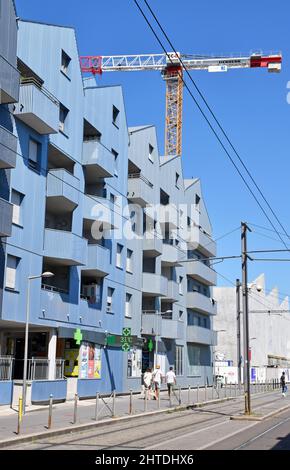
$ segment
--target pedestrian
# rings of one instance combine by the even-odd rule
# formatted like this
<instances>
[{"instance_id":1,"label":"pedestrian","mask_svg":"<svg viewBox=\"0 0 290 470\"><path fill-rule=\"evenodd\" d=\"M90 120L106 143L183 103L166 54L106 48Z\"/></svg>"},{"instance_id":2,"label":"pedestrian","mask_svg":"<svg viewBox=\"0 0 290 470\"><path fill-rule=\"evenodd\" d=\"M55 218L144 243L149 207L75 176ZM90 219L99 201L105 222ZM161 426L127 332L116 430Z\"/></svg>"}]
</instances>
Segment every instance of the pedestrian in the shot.
<instances>
[{"instance_id":1,"label":"pedestrian","mask_svg":"<svg viewBox=\"0 0 290 470\"><path fill-rule=\"evenodd\" d=\"M147 393L147 398L149 401L151 397L152 383L152 373L151 368L147 368L147 369L143 376L143 380L145 391L144 399L146 399L146 395Z\"/></svg>"},{"instance_id":2,"label":"pedestrian","mask_svg":"<svg viewBox=\"0 0 290 470\"><path fill-rule=\"evenodd\" d=\"M153 381L155 394L154 399L157 400L159 396L161 386L162 378L162 374L160 369L160 365L156 365L156 367L153 372Z\"/></svg>"},{"instance_id":3,"label":"pedestrian","mask_svg":"<svg viewBox=\"0 0 290 470\"><path fill-rule=\"evenodd\" d=\"M287 388L286 383L285 372L283 371L281 376L280 379L280 385L282 389L282 396L285 397L286 395Z\"/></svg>"},{"instance_id":4,"label":"pedestrian","mask_svg":"<svg viewBox=\"0 0 290 470\"><path fill-rule=\"evenodd\" d=\"M171 394L173 390L173 386L176 385L176 376L173 370L173 368L174 367L170 366L169 370L166 375L166 380L168 392L169 399L171 395Z\"/></svg>"}]
</instances>

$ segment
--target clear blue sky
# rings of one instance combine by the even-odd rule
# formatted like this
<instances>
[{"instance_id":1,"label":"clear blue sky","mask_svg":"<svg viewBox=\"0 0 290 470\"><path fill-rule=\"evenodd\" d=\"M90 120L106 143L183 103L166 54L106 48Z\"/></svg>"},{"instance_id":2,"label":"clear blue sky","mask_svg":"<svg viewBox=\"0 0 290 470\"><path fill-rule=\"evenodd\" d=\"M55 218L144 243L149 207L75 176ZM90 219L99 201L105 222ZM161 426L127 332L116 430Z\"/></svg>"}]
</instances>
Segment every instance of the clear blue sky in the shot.
<instances>
[{"instance_id":1,"label":"clear blue sky","mask_svg":"<svg viewBox=\"0 0 290 470\"><path fill-rule=\"evenodd\" d=\"M283 66L281 74L270 74L265 70L246 69L213 74L197 71L191 74L213 108L256 180L275 209L286 229L290 231L289 211L290 129L290 106L287 102L287 83L290 79L289 66L289 28L290 4L282 0L245 0L237 2L230 0L151 0L150 3L177 49L182 53L203 54L227 54L262 50L283 52ZM38 0L16 0L18 15L22 18L73 26L76 30L81 55L99 55L157 53L162 51L132 0L89 0L75 1L67 0L43 2ZM204 195L216 238L239 226L242 219L270 228L269 224L249 194L185 91L183 125L183 164L185 177L201 177ZM123 85L129 125L154 124L158 130L160 151L163 152L164 140L165 86L158 72L105 73L99 81L103 84L119 84ZM282 292L290 293L290 263L257 263L250 263L249 277L253 277L262 272L266 273L268 290L278 284ZM240 236L237 230L233 235L220 241L218 247L219 255L240 254ZM249 249L284 248L280 243L253 232L249 237ZM217 271L234 281L240 274L240 264L236 261L228 261L216 266ZM260 230L269 237L277 238L277 234ZM220 277L219 284L223 285L227 282Z\"/></svg>"}]
</instances>

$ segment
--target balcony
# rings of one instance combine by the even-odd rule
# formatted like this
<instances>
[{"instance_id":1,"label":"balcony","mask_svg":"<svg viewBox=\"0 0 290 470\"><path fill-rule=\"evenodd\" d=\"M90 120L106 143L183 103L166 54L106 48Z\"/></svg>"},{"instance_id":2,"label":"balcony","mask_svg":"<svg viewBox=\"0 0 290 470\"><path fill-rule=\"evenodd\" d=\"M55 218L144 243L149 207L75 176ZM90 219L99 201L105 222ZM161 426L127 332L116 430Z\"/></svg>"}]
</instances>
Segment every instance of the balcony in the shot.
<instances>
[{"instance_id":1,"label":"balcony","mask_svg":"<svg viewBox=\"0 0 290 470\"><path fill-rule=\"evenodd\" d=\"M203 263L203 262L196 260L193 259L192 261L185 262L185 266L187 271L187 275L206 285L211 286L217 285L216 284L216 275L215 271Z\"/></svg>"},{"instance_id":2,"label":"balcony","mask_svg":"<svg viewBox=\"0 0 290 470\"><path fill-rule=\"evenodd\" d=\"M10 169L15 168L16 164L17 141L17 137L5 128L0 125L0 169Z\"/></svg>"},{"instance_id":3,"label":"balcony","mask_svg":"<svg viewBox=\"0 0 290 470\"><path fill-rule=\"evenodd\" d=\"M15 106L14 115L20 120L40 134L45 135L57 133L59 129L59 103L45 88L41 88L35 84L32 80L28 80L26 83L22 83L20 87L20 92L19 101Z\"/></svg>"},{"instance_id":4,"label":"balcony","mask_svg":"<svg viewBox=\"0 0 290 470\"><path fill-rule=\"evenodd\" d=\"M69 301L69 296L67 292L44 284L43 283L41 291L41 308L44 313L45 317L51 320L60 320L65 322L68 320L72 304Z\"/></svg>"},{"instance_id":5,"label":"balcony","mask_svg":"<svg viewBox=\"0 0 290 470\"><path fill-rule=\"evenodd\" d=\"M47 202L48 208L55 212L60 211L67 211L71 212L76 208L79 202L79 188L80 184L79 179L74 176L65 169L53 169L48 172L47 181Z\"/></svg>"},{"instance_id":6,"label":"balcony","mask_svg":"<svg viewBox=\"0 0 290 470\"><path fill-rule=\"evenodd\" d=\"M0 199L0 237L7 237L11 236L12 224L12 217L13 205L9 202L1 198Z\"/></svg>"},{"instance_id":7,"label":"balcony","mask_svg":"<svg viewBox=\"0 0 290 470\"><path fill-rule=\"evenodd\" d=\"M162 256L161 261L163 266L181 266L180 262L181 260L186 258L186 256L185 252L175 245L173 239L164 239L163 241L163 245Z\"/></svg>"},{"instance_id":8,"label":"balcony","mask_svg":"<svg viewBox=\"0 0 290 470\"><path fill-rule=\"evenodd\" d=\"M48 258L52 263L69 266L86 265L87 263L87 240L70 232L59 230L49 229L45 229L44 246L44 256Z\"/></svg>"},{"instance_id":9,"label":"balcony","mask_svg":"<svg viewBox=\"0 0 290 470\"><path fill-rule=\"evenodd\" d=\"M81 271L85 271L87 276L98 277L103 277L109 274L110 266L110 250L100 245L96 244L88 244L88 260L86 266Z\"/></svg>"},{"instance_id":10,"label":"balcony","mask_svg":"<svg viewBox=\"0 0 290 470\"><path fill-rule=\"evenodd\" d=\"M158 220L161 226L163 225L167 225L169 229L177 229L179 226L179 213L177 209L176 205L170 203L166 205L160 204L159 207L159 215Z\"/></svg>"},{"instance_id":11,"label":"balcony","mask_svg":"<svg viewBox=\"0 0 290 470\"><path fill-rule=\"evenodd\" d=\"M157 233L151 232L145 232L143 236L143 252L144 250L146 256L149 257L156 257L162 254L163 244L162 238Z\"/></svg>"},{"instance_id":12,"label":"balcony","mask_svg":"<svg viewBox=\"0 0 290 470\"><path fill-rule=\"evenodd\" d=\"M168 280L168 286L166 298L163 300L175 302L179 300L179 287L178 283L172 280Z\"/></svg>"},{"instance_id":13,"label":"balcony","mask_svg":"<svg viewBox=\"0 0 290 470\"><path fill-rule=\"evenodd\" d=\"M168 319L166 318L162 318L162 315L160 313L142 312L142 335L151 335L160 337L168 339L178 339L182 337L182 331L180 327L183 324L177 320Z\"/></svg>"},{"instance_id":14,"label":"balcony","mask_svg":"<svg viewBox=\"0 0 290 470\"><path fill-rule=\"evenodd\" d=\"M133 173L128 175L128 191L127 196L129 201L142 207L144 207L149 204L153 202L154 195L153 192L153 184L148 181L142 174L137 173Z\"/></svg>"},{"instance_id":15,"label":"balcony","mask_svg":"<svg viewBox=\"0 0 290 470\"><path fill-rule=\"evenodd\" d=\"M105 178L114 176L114 155L103 145L97 140L91 140L83 142L83 154L82 163L85 168L86 178L86 182L89 184L95 182L97 178Z\"/></svg>"},{"instance_id":16,"label":"balcony","mask_svg":"<svg viewBox=\"0 0 290 470\"><path fill-rule=\"evenodd\" d=\"M217 332L210 329L204 328L198 326L192 325L188 325L187 328L187 342L194 343L202 344L206 345L215 346L217 345Z\"/></svg>"},{"instance_id":17,"label":"balcony","mask_svg":"<svg viewBox=\"0 0 290 470\"><path fill-rule=\"evenodd\" d=\"M153 273L143 273L142 280L142 292L144 296L148 296L159 297L159 296L166 297L168 289L168 279L163 276Z\"/></svg>"},{"instance_id":18,"label":"balcony","mask_svg":"<svg viewBox=\"0 0 290 470\"><path fill-rule=\"evenodd\" d=\"M1 72L0 89L0 104L4 104L15 103L18 101L19 95L19 71L12 65L2 56L0 54L0 68Z\"/></svg>"},{"instance_id":19,"label":"balcony","mask_svg":"<svg viewBox=\"0 0 290 470\"><path fill-rule=\"evenodd\" d=\"M216 256L216 242L212 240L210 236L197 226L191 228L188 241L191 248L191 249L198 250L203 253L206 257Z\"/></svg>"},{"instance_id":20,"label":"balcony","mask_svg":"<svg viewBox=\"0 0 290 470\"><path fill-rule=\"evenodd\" d=\"M190 308L200 312L205 313L209 315L216 315L217 311L217 305L215 300L213 299L201 294L198 292L187 292L187 308Z\"/></svg>"},{"instance_id":21,"label":"balcony","mask_svg":"<svg viewBox=\"0 0 290 470\"><path fill-rule=\"evenodd\" d=\"M103 225L103 228L108 230L116 228L114 224L114 206L112 202L106 198L94 196L86 195L84 197L83 214L83 218L93 223L95 221Z\"/></svg>"}]
</instances>

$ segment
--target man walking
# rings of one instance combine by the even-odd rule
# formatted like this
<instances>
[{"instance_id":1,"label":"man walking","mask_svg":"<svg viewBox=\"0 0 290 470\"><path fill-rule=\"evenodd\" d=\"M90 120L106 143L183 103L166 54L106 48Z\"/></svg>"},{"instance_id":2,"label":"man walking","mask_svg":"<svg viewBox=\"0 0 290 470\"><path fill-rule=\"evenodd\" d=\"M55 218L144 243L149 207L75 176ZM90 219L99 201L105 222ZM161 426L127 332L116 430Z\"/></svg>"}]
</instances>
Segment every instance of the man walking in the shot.
<instances>
[{"instance_id":1,"label":"man walking","mask_svg":"<svg viewBox=\"0 0 290 470\"><path fill-rule=\"evenodd\" d=\"M176 385L176 376L173 370L173 369L172 365L169 369L169 370L166 375L166 380L168 392L169 399L171 396L171 394L173 390L173 386Z\"/></svg>"},{"instance_id":2,"label":"man walking","mask_svg":"<svg viewBox=\"0 0 290 470\"><path fill-rule=\"evenodd\" d=\"M157 400L158 400L159 395L161 386L162 378L162 374L160 369L160 365L156 365L156 367L153 373L153 380L155 395L154 399Z\"/></svg>"},{"instance_id":3,"label":"man walking","mask_svg":"<svg viewBox=\"0 0 290 470\"><path fill-rule=\"evenodd\" d=\"M280 378L280 385L282 389L282 396L285 397L287 389L286 383L285 372L282 372L282 374Z\"/></svg>"}]
</instances>

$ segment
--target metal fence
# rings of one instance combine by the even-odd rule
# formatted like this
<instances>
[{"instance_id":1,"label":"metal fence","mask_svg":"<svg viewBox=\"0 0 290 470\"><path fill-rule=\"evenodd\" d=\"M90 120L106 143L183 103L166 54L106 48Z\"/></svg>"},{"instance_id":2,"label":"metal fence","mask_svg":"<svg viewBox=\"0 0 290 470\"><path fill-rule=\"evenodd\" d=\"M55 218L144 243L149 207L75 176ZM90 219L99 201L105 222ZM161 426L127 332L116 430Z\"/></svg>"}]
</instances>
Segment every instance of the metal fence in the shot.
<instances>
[{"instance_id":1,"label":"metal fence","mask_svg":"<svg viewBox=\"0 0 290 470\"><path fill-rule=\"evenodd\" d=\"M0 356L0 380L10 380L12 379L13 365L14 358L11 356Z\"/></svg>"}]
</instances>

